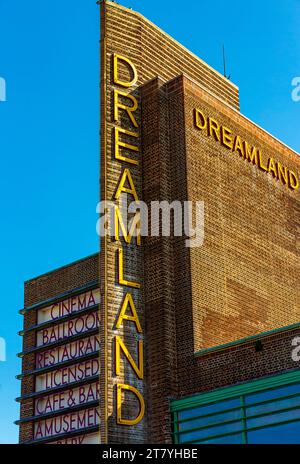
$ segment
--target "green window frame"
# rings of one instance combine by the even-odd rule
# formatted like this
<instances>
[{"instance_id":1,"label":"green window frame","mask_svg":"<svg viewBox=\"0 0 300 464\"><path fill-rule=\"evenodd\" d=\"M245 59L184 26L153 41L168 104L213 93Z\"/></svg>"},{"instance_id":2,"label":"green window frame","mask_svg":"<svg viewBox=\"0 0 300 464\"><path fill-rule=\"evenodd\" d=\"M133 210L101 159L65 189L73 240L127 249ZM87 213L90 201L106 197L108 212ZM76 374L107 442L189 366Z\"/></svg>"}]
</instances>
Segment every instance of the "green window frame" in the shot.
<instances>
[{"instance_id":1,"label":"green window frame","mask_svg":"<svg viewBox=\"0 0 300 464\"><path fill-rule=\"evenodd\" d=\"M173 428L173 442L177 444L221 441L227 437L237 437L239 443L248 444L249 433L264 429L299 422L299 436L300 434L300 369L293 371L247 382L171 401L170 406Z\"/></svg>"}]
</instances>

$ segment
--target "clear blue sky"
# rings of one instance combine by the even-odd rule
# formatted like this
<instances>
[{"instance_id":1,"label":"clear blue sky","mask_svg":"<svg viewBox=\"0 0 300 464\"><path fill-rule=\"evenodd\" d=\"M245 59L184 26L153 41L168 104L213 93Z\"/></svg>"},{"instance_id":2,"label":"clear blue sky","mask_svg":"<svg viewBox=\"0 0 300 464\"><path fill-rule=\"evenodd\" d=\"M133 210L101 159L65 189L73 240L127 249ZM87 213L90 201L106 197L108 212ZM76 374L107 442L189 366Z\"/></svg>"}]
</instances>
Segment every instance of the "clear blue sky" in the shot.
<instances>
[{"instance_id":1,"label":"clear blue sky","mask_svg":"<svg viewBox=\"0 0 300 464\"><path fill-rule=\"evenodd\" d=\"M19 406L13 401L20 393L20 383L14 378L21 368L15 353L21 350L21 339L16 335L22 326L22 318L17 314L23 303L23 281L57 267L95 252L98 241L95 231L99 165L98 152L99 103L98 68L99 13L94 0L0 0L0 77L5 77L7 84L7 103L0 102L1 202L2 220L0 250L1 268L1 310L0 335L7 341L7 361L0 364L0 443L17 443L17 427L12 423L19 416ZM218 70L222 72L222 42L226 44L228 69L233 81L240 87L241 107L243 113L296 150L300 151L300 133L299 128L300 102L296 103L291 98L293 77L300 76L300 0L253 0L249 2L237 0L226 0L183 2L179 0L125 0L121 3L142 13Z\"/></svg>"}]
</instances>

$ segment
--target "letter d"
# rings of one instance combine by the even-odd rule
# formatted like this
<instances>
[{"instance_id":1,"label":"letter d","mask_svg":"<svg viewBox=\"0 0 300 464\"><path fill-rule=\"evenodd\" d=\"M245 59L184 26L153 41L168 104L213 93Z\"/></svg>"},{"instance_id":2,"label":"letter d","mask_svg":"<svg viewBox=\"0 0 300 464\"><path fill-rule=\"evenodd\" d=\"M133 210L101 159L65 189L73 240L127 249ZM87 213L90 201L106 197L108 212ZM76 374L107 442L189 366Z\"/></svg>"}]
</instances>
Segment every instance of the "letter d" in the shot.
<instances>
[{"instance_id":1,"label":"letter d","mask_svg":"<svg viewBox=\"0 0 300 464\"><path fill-rule=\"evenodd\" d=\"M298 176L294 172L290 170L289 173L289 184L291 189L295 190L299 188L299 180Z\"/></svg>"},{"instance_id":2,"label":"letter d","mask_svg":"<svg viewBox=\"0 0 300 464\"><path fill-rule=\"evenodd\" d=\"M127 58L123 56L117 54L113 54L113 79L114 83L121 86L126 88L131 87L137 82L138 78L137 71L133 63ZM120 79L119 78L119 62L123 62L132 74L132 79L129 81L124 81Z\"/></svg>"},{"instance_id":3,"label":"letter d","mask_svg":"<svg viewBox=\"0 0 300 464\"><path fill-rule=\"evenodd\" d=\"M132 426L137 424L143 419L145 411L145 405L144 400L142 396L138 390L134 387L129 385L123 384L117 384L117 424L122 425L127 425ZM122 419L122 391L125 390L132 392L135 395L139 402L139 413L135 419Z\"/></svg>"}]
</instances>

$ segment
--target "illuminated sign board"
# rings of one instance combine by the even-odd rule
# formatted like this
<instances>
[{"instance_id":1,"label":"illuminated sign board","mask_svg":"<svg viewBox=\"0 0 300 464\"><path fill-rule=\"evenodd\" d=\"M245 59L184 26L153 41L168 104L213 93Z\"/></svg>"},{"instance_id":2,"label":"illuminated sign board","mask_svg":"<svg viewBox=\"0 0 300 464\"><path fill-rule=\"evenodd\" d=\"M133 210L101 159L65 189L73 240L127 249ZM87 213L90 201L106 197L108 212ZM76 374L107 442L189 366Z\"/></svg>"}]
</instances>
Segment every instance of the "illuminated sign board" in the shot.
<instances>
[{"instance_id":1,"label":"illuminated sign board","mask_svg":"<svg viewBox=\"0 0 300 464\"><path fill-rule=\"evenodd\" d=\"M35 366L36 370L43 369L47 371L36 375L35 384L35 392L41 394L34 399L35 420L34 427L34 440L46 440L63 434L62 438L51 443L61 444L100 443L99 432L83 433L86 428L99 426L99 401L100 397L99 384L99 379L94 380L100 373L99 347L100 347L99 333L87 334L100 328L99 310L100 296L99 287L64 299L37 310L37 323L46 325L37 329L36 336L36 348L45 347L35 354ZM88 358L80 362L80 358ZM92 382L87 383L90 377ZM68 434L73 434L69 438Z\"/></svg>"},{"instance_id":2,"label":"illuminated sign board","mask_svg":"<svg viewBox=\"0 0 300 464\"><path fill-rule=\"evenodd\" d=\"M99 339L99 335L95 335L86 338L77 340L71 343L64 345L59 345L58 347L41 352L36 354L36 369L39 369L53 366L54 365L68 361L73 360L95 353L99 350L100 343Z\"/></svg>"},{"instance_id":3,"label":"illuminated sign board","mask_svg":"<svg viewBox=\"0 0 300 464\"><path fill-rule=\"evenodd\" d=\"M89 291L79 295L72 296L69 298L59 302L53 304L39 310L38 311L38 324L50 321L55 321L63 317L68 316L75 315L77 312L82 311L99 304L100 302L100 293L99 289L94 289L96 290Z\"/></svg>"},{"instance_id":4,"label":"illuminated sign board","mask_svg":"<svg viewBox=\"0 0 300 464\"><path fill-rule=\"evenodd\" d=\"M41 330L37 332L37 347L43 346L60 341L62 341L70 337L82 334L86 332L94 329L99 328L100 323L99 312L94 310L93 312L71 319L63 323L48 327Z\"/></svg>"},{"instance_id":5,"label":"illuminated sign board","mask_svg":"<svg viewBox=\"0 0 300 464\"><path fill-rule=\"evenodd\" d=\"M78 436L66 438L63 438L56 441L52 441L47 444L99 444L100 442L100 437L98 431L97 433L85 434Z\"/></svg>"},{"instance_id":6,"label":"illuminated sign board","mask_svg":"<svg viewBox=\"0 0 300 464\"><path fill-rule=\"evenodd\" d=\"M283 184L288 186L291 190L297 190L300 184L297 173L283 165L272 157L265 158L262 151L241 138L239 134L234 134L233 131L221 124L213 118L205 115L203 111L199 109L194 109L194 124L197 129L204 132L207 136L211 137L233 153L237 153L241 158L257 166L264 172L269 173Z\"/></svg>"},{"instance_id":7,"label":"illuminated sign board","mask_svg":"<svg viewBox=\"0 0 300 464\"><path fill-rule=\"evenodd\" d=\"M35 425L34 430L34 439L36 440L73 432L79 431L82 429L99 425L100 420L99 407L94 407L88 409L77 411L67 414L56 416L51 418L38 421Z\"/></svg>"},{"instance_id":8,"label":"illuminated sign board","mask_svg":"<svg viewBox=\"0 0 300 464\"><path fill-rule=\"evenodd\" d=\"M47 395L36 399L35 404L35 414L37 416L64 410L71 407L75 407L99 400L99 381L87 384L69 390L65 390Z\"/></svg>"},{"instance_id":9,"label":"illuminated sign board","mask_svg":"<svg viewBox=\"0 0 300 464\"><path fill-rule=\"evenodd\" d=\"M80 381L99 374L100 372L100 367L99 358L90 359L83 362L68 366L39 375L36 378L36 392L53 389L54 388L66 386L70 383Z\"/></svg>"}]
</instances>

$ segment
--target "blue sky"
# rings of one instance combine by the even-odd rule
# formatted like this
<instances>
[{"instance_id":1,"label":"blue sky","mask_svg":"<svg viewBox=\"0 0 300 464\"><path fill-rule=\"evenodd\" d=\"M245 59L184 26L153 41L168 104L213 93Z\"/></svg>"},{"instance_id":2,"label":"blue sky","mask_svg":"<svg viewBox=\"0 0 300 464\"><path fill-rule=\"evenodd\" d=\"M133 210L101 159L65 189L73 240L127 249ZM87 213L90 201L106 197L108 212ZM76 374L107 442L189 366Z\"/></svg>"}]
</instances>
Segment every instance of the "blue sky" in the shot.
<instances>
[{"instance_id":1,"label":"blue sky","mask_svg":"<svg viewBox=\"0 0 300 464\"><path fill-rule=\"evenodd\" d=\"M95 209L98 196L99 150L98 134L99 130L99 17L98 8L94 0L13 0L0 0L0 77L5 78L7 85L7 102L0 102L0 146L2 174L0 183L2 220L0 249L1 269L1 311L0 336L5 338L7 345L7 362L0 362L0 443L16 443L18 430L12 422L18 418L19 406L13 401L20 393L20 383L14 378L20 371L20 364L15 354L21 350L21 339L17 335L23 324L18 311L23 305L23 281L95 252L98 241L95 231L96 216ZM122 4L139 11L215 68L222 72L222 42L226 47L228 73L240 89L241 109L244 114L296 150L300 152L299 118L300 104L292 101L292 79L300 74L300 0L253 0L249 2L226 0L184 2L177 0L124 0Z\"/></svg>"}]
</instances>

